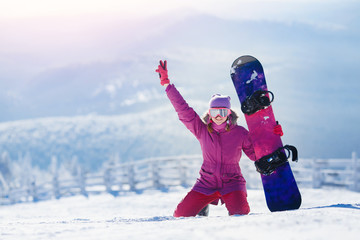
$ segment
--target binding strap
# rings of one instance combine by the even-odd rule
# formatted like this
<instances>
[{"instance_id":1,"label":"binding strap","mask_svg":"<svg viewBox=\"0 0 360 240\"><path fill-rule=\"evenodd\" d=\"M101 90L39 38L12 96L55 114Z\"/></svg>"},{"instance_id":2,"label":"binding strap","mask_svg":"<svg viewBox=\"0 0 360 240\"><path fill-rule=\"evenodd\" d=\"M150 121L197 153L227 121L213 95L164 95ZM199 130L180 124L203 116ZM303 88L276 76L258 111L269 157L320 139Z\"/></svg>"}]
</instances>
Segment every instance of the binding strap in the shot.
<instances>
[{"instance_id":1,"label":"binding strap","mask_svg":"<svg viewBox=\"0 0 360 240\"><path fill-rule=\"evenodd\" d=\"M287 162L290 156L291 153L292 155L292 161L298 161L298 154L297 149L293 146L289 145L285 145L285 146L279 148L274 152L261 158L255 162L256 170L260 173L264 175L269 175L273 173L276 169L277 168Z\"/></svg>"},{"instance_id":2,"label":"binding strap","mask_svg":"<svg viewBox=\"0 0 360 240\"><path fill-rule=\"evenodd\" d=\"M241 109L244 114L251 115L258 111L267 107L272 103L274 99L274 95L271 91L261 90L256 90L251 96L247 97L243 103L241 105ZM267 94L271 94L271 100L267 95Z\"/></svg>"}]
</instances>

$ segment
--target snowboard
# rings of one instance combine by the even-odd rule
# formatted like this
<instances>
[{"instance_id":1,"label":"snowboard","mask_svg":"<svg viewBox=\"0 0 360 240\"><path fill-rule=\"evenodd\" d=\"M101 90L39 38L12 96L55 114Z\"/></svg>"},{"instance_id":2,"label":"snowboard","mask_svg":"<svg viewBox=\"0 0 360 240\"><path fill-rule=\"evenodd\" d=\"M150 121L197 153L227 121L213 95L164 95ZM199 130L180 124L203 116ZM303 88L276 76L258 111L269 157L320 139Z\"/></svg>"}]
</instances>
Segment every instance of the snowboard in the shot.
<instances>
[{"instance_id":1,"label":"snowboard","mask_svg":"<svg viewBox=\"0 0 360 240\"><path fill-rule=\"evenodd\" d=\"M272 173L267 175L261 174L261 178L265 195L267 206L271 212L298 209L301 204L301 195L288 161L275 169ZM255 58L251 56L243 56L236 59L232 65L231 70L231 77L241 104L242 104L257 91L263 93L269 99L275 96L271 96L268 91L263 68L260 62ZM244 114L252 140L255 152L256 158L259 159L274 152L283 146L280 136L273 132L274 126L277 125L271 104L270 105L251 114Z\"/></svg>"}]
</instances>

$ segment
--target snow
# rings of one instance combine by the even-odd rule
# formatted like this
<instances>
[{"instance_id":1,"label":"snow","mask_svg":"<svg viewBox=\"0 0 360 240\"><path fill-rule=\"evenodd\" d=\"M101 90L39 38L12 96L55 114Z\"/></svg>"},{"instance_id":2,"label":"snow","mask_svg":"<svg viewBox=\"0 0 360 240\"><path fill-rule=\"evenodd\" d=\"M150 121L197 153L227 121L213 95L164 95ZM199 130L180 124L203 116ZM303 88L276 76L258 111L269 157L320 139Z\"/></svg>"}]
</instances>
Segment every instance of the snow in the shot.
<instances>
[{"instance_id":1,"label":"snow","mask_svg":"<svg viewBox=\"0 0 360 240\"><path fill-rule=\"evenodd\" d=\"M210 206L210 217L172 218L173 210L189 189L177 187L166 192L152 190L147 191L142 194L129 193L115 198L111 195L94 195L87 198L79 196L35 203L27 203L0 207L0 239L142 239L241 239L334 239L358 239L360 232L358 225L360 221L360 193L337 189L301 189L303 200L302 207L298 210L271 213L267 208L262 190L248 190L248 199L251 209L250 215L244 216L227 216L226 206Z\"/></svg>"}]
</instances>

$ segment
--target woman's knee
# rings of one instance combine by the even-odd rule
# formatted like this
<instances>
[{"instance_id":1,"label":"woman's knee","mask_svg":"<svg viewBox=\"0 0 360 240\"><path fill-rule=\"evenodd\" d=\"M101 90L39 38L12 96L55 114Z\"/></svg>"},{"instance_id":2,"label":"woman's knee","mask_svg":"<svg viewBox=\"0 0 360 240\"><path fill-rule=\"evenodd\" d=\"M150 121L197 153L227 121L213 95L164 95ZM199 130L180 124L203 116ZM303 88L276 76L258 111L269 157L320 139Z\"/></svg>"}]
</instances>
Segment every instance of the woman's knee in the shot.
<instances>
[{"instance_id":1,"label":"woman's knee","mask_svg":"<svg viewBox=\"0 0 360 240\"><path fill-rule=\"evenodd\" d=\"M233 192L232 192L223 196L223 198L225 202L225 204L229 212L229 215L245 215L249 214L250 210L250 208L247 199L247 195L245 191L235 191Z\"/></svg>"}]
</instances>

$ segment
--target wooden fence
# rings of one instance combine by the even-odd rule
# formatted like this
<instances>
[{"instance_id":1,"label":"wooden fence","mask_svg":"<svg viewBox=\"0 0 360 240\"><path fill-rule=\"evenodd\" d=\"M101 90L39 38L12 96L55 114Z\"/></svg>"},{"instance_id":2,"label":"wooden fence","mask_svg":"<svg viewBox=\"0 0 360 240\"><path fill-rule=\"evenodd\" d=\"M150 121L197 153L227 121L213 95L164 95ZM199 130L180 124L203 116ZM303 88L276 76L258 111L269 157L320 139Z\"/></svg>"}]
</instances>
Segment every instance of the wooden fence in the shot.
<instances>
[{"instance_id":1,"label":"wooden fence","mask_svg":"<svg viewBox=\"0 0 360 240\"><path fill-rule=\"evenodd\" d=\"M74 176L65 179L55 173L51 181L43 182L37 182L35 178L22 186L17 188L7 187L0 190L0 205L17 203L21 202L36 201L52 199L58 199L62 197L77 195L82 195L87 196L96 194L107 193L117 196L127 192L135 192L140 193L145 190L152 189L158 189L166 192L169 188L178 186L189 187L193 185L198 175L202 160L201 156L196 155L192 156L182 156L174 157L152 158L136 161L118 164L110 164L101 171L96 173L89 173L85 172L79 167ZM325 187L339 187L360 192L360 162L354 152L351 159L300 159L298 163L290 163L296 179L300 187L322 188ZM249 189L262 188L260 177L256 171L253 162L245 158L241 162L241 168ZM0 173L0 181L5 182Z\"/></svg>"}]
</instances>

